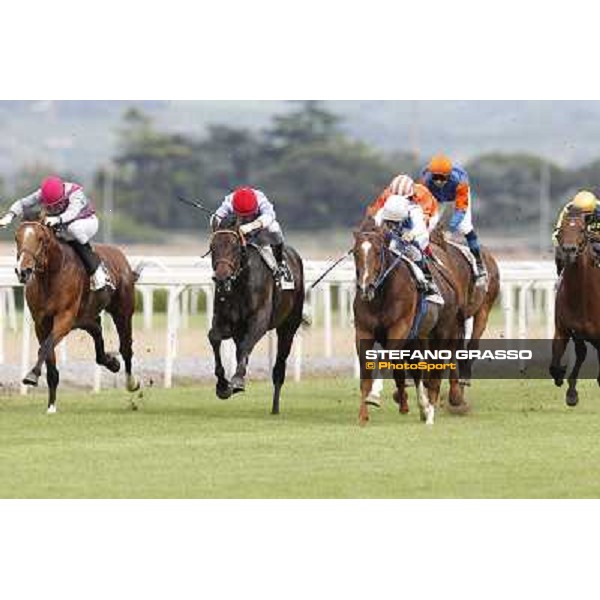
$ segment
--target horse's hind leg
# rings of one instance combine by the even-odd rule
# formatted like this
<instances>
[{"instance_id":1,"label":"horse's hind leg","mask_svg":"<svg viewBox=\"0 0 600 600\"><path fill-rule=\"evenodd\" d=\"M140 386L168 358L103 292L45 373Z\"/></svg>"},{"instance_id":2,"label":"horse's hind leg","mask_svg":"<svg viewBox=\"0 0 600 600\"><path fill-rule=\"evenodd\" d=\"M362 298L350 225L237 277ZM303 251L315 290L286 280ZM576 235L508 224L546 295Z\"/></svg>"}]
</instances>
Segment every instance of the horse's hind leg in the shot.
<instances>
[{"instance_id":1,"label":"horse's hind leg","mask_svg":"<svg viewBox=\"0 0 600 600\"><path fill-rule=\"evenodd\" d=\"M54 349L51 350L46 360L46 376L48 388L48 403L47 414L54 414L56 411L56 394L59 381L59 372L56 366L56 358Z\"/></svg>"},{"instance_id":2,"label":"horse's hind leg","mask_svg":"<svg viewBox=\"0 0 600 600\"><path fill-rule=\"evenodd\" d=\"M107 368L110 372L117 373L120 369L120 363L117 356L112 354L106 353L100 318L98 315L93 323L89 323L81 327L85 331L90 334L94 342L96 358L96 363Z\"/></svg>"},{"instance_id":3,"label":"horse's hind leg","mask_svg":"<svg viewBox=\"0 0 600 600\"><path fill-rule=\"evenodd\" d=\"M277 354L275 363L272 372L272 380L274 388L273 394L271 414L278 415L280 410L280 392L285 380L286 370L286 362L291 350L292 345L295 333L300 325L300 321L293 325L287 324L284 326L277 328Z\"/></svg>"},{"instance_id":4,"label":"horse's hind leg","mask_svg":"<svg viewBox=\"0 0 600 600\"><path fill-rule=\"evenodd\" d=\"M576 389L578 374L587 354L587 348L586 343L582 340L578 339L574 340L576 356L576 360L568 379L568 387L565 400L568 406L576 406L578 402L578 393Z\"/></svg>"},{"instance_id":5,"label":"horse's hind leg","mask_svg":"<svg viewBox=\"0 0 600 600\"><path fill-rule=\"evenodd\" d=\"M393 394L393 399L398 405L400 414L405 414L409 413L408 396L406 389L406 376L404 370L394 370L393 374L396 386L396 389Z\"/></svg>"},{"instance_id":6,"label":"horse's hind leg","mask_svg":"<svg viewBox=\"0 0 600 600\"><path fill-rule=\"evenodd\" d=\"M133 305L131 302L131 308L126 310L122 309L111 309L109 312L116 327L119 338L119 351L124 362L126 374L126 387L128 391L133 392L138 391L140 384L132 373L132 363L133 351L132 346L133 342L132 337L132 327Z\"/></svg>"},{"instance_id":7,"label":"horse's hind leg","mask_svg":"<svg viewBox=\"0 0 600 600\"><path fill-rule=\"evenodd\" d=\"M552 345L552 357L549 369L550 374L554 380L555 385L559 387L563 385L565 373L566 373L566 366L561 364L562 357L567 347L570 338L568 333L556 328Z\"/></svg>"}]
</instances>

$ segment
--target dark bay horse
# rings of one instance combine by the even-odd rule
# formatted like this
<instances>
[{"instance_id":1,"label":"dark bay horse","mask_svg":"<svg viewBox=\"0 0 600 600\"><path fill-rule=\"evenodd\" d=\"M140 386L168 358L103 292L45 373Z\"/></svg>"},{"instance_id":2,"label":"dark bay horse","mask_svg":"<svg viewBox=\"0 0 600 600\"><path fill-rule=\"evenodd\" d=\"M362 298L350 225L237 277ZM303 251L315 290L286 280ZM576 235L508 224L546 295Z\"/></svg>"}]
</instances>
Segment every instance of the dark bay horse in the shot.
<instances>
[{"instance_id":1,"label":"dark bay horse","mask_svg":"<svg viewBox=\"0 0 600 600\"><path fill-rule=\"evenodd\" d=\"M100 317L101 310L106 310L111 316L118 332L120 343L120 352L125 364L127 389L134 392L140 386L132 374L132 317L134 309L134 285L140 274L133 271L122 252L114 246L96 245L95 249L107 267L115 284L115 291L107 289L95 292L89 290L89 278L81 262L69 244L59 241L52 230L39 222L22 222L15 233L17 248L17 265L16 272L20 282L25 285L25 297L33 319L37 338L40 345L37 362L23 380L26 385L37 386L43 364L45 363L48 387L48 413L55 413L56 392L59 382L59 372L56 366L55 347L71 330L80 329L87 331L95 342L96 362L112 372L119 372L120 363L116 355L105 352Z\"/></svg>"},{"instance_id":2,"label":"dark bay horse","mask_svg":"<svg viewBox=\"0 0 600 600\"><path fill-rule=\"evenodd\" d=\"M373 218L366 218L354 235L355 241L353 251L356 270L357 293L353 302L356 350L363 365L365 361L364 353L378 343L385 349L393 350L405 347L454 350L454 345L461 336L460 323L456 316L458 309L459 293L451 272L442 273L436 269L434 276L445 302L443 306L427 302L427 309L416 331L412 332L419 307L420 297L415 280L408 265L389 250L385 230L375 224ZM441 371L433 371L425 381L416 370L411 370L416 385L421 417L426 424L434 424L435 406L438 402L441 379ZM371 371L365 371L361 376L361 403L359 413L359 424L364 425L369 420L368 405L373 382ZM404 371L393 371L397 389L395 397L401 406L406 401L404 388L405 378Z\"/></svg>"},{"instance_id":3,"label":"dark bay horse","mask_svg":"<svg viewBox=\"0 0 600 600\"><path fill-rule=\"evenodd\" d=\"M564 258L564 267L558 284L555 307L555 331L552 346L552 358L549 370L556 386L562 386L567 369L561 361L570 339L574 340L576 359L568 378L568 388L566 394L566 403L570 406L574 406L578 403L577 380L581 366L585 360L587 352L586 341L596 348L600 363L600 266L600 239L597 234L588 231L588 217L581 211L572 207L565 216L558 233L557 239Z\"/></svg>"},{"instance_id":4,"label":"dark bay horse","mask_svg":"<svg viewBox=\"0 0 600 600\"><path fill-rule=\"evenodd\" d=\"M257 342L272 328L277 331L277 353L271 379L274 387L271 414L279 414L280 393L285 379L287 361L296 332L303 322L304 286L303 262L297 252L289 246L285 245L284 258L294 278L294 289L282 290L277 287L272 272L260 255L258 248L248 242L239 230L239 224L235 218L227 218L212 233L210 247L215 285L215 300L213 321L208 336L215 356L216 395L223 400L245 389L245 379L249 357ZM231 381L227 381L221 358L220 349L222 340L231 338L235 341L237 368Z\"/></svg>"}]
</instances>

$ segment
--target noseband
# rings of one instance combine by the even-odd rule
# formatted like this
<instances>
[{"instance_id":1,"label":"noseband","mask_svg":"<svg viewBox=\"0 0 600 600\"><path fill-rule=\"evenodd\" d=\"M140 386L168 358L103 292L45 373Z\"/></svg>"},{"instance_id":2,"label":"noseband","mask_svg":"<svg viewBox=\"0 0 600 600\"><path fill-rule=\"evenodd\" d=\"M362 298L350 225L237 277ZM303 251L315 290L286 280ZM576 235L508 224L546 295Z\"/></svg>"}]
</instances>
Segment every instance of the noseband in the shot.
<instances>
[{"instance_id":1,"label":"noseband","mask_svg":"<svg viewBox=\"0 0 600 600\"><path fill-rule=\"evenodd\" d=\"M214 264L215 268L218 264L222 263L226 265L231 269L232 273L227 279L234 283L241 273L244 267L242 259L240 255L239 265L237 268L234 262L228 258L221 258L215 259ZM241 232L231 229L223 229L221 230L217 230L212 233L209 246L212 248L213 239L220 234L226 234L233 235L237 241L240 248L240 253L242 256L246 245L246 239Z\"/></svg>"}]
</instances>

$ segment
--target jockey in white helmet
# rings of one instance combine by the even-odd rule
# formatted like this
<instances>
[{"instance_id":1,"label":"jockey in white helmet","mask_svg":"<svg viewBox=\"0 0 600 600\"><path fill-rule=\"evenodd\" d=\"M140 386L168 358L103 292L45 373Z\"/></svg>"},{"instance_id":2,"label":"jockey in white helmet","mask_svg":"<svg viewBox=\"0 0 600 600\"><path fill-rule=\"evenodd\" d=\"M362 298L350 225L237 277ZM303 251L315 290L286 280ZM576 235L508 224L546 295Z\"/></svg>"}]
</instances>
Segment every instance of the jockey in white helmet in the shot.
<instances>
[{"instance_id":1,"label":"jockey in white helmet","mask_svg":"<svg viewBox=\"0 0 600 600\"><path fill-rule=\"evenodd\" d=\"M430 271L428 259L432 260L433 256L429 241L429 234L422 209L419 205L411 201L408 197L399 195L391 195L375 216L375 221L388 229L403 241L409 244L407 256L420 268L425 277L424 291L428 300L436 303L443 304L443 299ZM399 250L397 241L392 239L390 246L391 251Z\"/></svg>"}]
</instances>

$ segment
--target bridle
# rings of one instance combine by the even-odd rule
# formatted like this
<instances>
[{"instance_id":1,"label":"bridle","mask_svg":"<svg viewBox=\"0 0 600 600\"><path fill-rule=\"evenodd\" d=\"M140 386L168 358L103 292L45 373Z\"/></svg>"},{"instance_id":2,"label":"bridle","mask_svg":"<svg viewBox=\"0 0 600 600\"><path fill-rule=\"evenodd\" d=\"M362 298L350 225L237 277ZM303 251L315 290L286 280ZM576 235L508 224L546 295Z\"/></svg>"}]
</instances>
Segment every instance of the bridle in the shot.
<instances>
[{"instance_id":1,"label":"bridle","mask_svg":"<svg viewBox=\"0 0 600 600\"><path fill-rule=\"evenodd\" d=\"M233 235L237 242L240 249L240 256L239 265L236 266L235 262L225 257L215 259L213 265L213 273L216 269L216 266L221 263L226 265L231 269L232 273L225 281L233 283L238 279L244 268L244 263L243 258L246 246L246 240L243 234L237 230L229 229L221 229L213 232L211 236L209 245L212 250L213 239L218 235L226 234ZM213 280L218 284L216 279L213 275Z\"/></svg>"},{"instance_id":2,"label":"bridle","mask_svg":"<svg viewBox=\"0 0 600 600\"><path fill-rule=\"evenodd\" d=\"M583 227L578 233L580 238L575 246L574 253L574 257L576 258L580 256L588 242L593 241L590 234L586 229L586 224L585 217L581 214L577 214L571 215L567 214L558 232L558 241L562 252L570 252L565 249L563 241L563 231L565 227L574 227L580 223L582 223Z\"/></svg>"},{"instance_id":3,"label":"bridle","mask_svg":"<svg viewBox=\"0 0 600 600\"><path fill-rule=\"evenodd\" d=\"M383 284L389 275L396 267L402 259L402 257L392 253L387 244L388 239L387 234L382 235L381 233L373 231L364 231L357 234L360 236L374 236L378 238L384 237L381 241L379 267L379 271L374 281L371 285L374 291L377 291ZM386 268L384 268L386 255L393 255L394 259ZM357 278L357 287L359 284Z\"/></svg>"},{"instance_id":4,"label":"bridle","mask_svg":"<svg viewBox=\"0 0 600 600\"><path fill-rule=\"evenodd\" d=\"M33 259L34 265L34 271L38 273L44 272L45 268L45 261L41 259L46 257L46 253L48 246L48 241L45 234L42 238L41 243L35 252L27 248L20 248L17 253L17 262L20 260L22 255L29 255Z\"/></svg>"}]
</instances>

